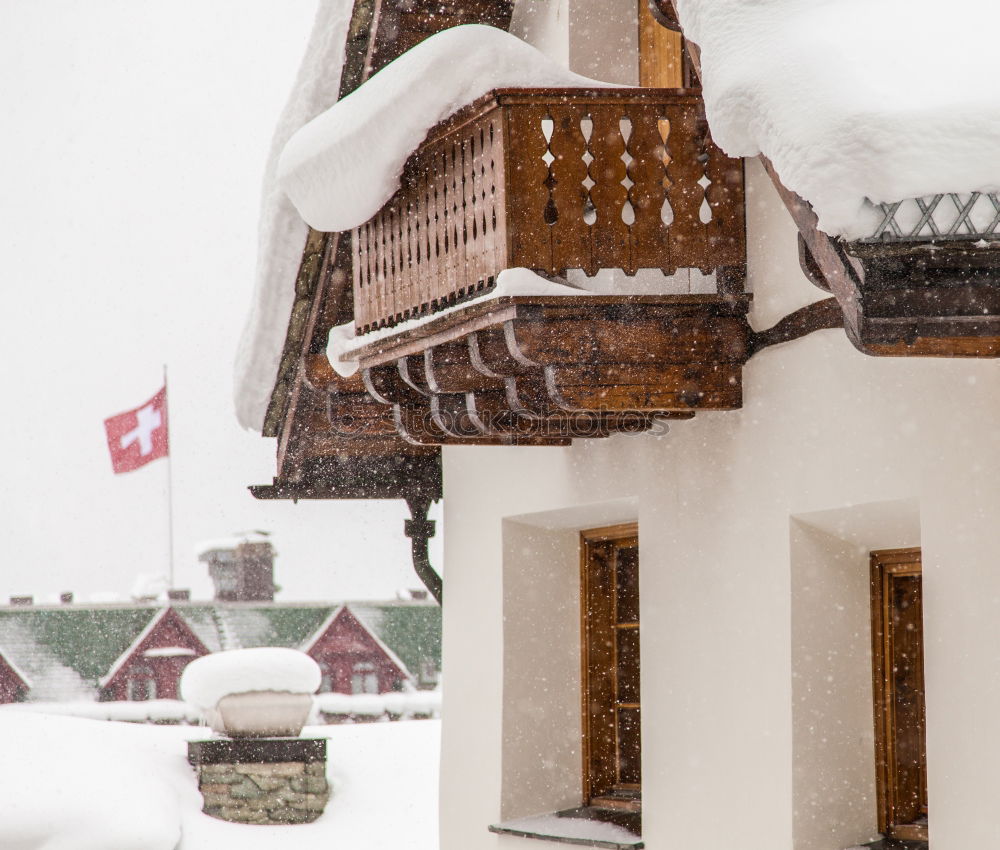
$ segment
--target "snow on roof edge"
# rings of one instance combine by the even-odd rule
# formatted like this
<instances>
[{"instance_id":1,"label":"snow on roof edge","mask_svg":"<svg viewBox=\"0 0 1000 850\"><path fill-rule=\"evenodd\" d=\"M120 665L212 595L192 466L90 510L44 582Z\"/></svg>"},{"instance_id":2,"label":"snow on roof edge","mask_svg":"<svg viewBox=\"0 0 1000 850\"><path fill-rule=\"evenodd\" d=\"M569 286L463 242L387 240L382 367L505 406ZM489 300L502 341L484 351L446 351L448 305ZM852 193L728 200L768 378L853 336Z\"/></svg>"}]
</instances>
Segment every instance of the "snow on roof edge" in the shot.
<instances>
[{"instance_id":1,"label":"snow on roof edge","mask_svg":"<svg viewBox=\"0 0 1000 850\"><path fill-rule=\"evenodd\" d=\"M465 24L433 34L379 71L348 96L305 125L288 140L278 162L278 181L306 222L319 231L344 232L369 220L396 191L404 163L435 125L494 89L509 87L605 87L611 84L576 75L532 46L505 31L482 24Z\"/></svg>"},{"instance_id":2,"label":"snow on roof edge","mask_svg":"<svg viewBox=\"0 0 1000 850\"><path fill-rule=\"evenodd\" d=\"M1000 185L1000 89L995 82L995 33L1000 25L1000 7L973 0L956 0L945 9L930 0L829 0L819 3L800 0L676 0L685 35L701 47L703 94L714 141L731 157L752 157L762 153L772 162L784 185L811 203L825 232L852 240L869 235L879 218L871 205L939 194L997 190ZM961 82L932 68L962 67Z\"/></svg>"},{"instance_id":3,"label":"snow on roof edge","mask_svg":"<svg viewBox=\"0 0 1000 850\"><path fill-rule=\"evenodd\" d=\"M350 377L357 372L360 363L350 355L374 342L391 338L427 324L451 313L466 309L475 304L496 300L502 297L523 296L578 296L592 294L585 290L548 280L532 270L524 268L503 269L498 275L495 287L485 294L449 307L392 326L369 332L359 337L355 336L353 321L333 327L329 334L326 355L332 368L343 377Z\"/></svg>"},{"instance_id":4,"label":"snow on roof edge","mask_svg":"<svg viewBox=\"0 0 1000 850\"><path fill-rule=\"evenodd\" d=\"M315 647L321 637L343 611L347 611L373 639L381 650L386 654L390 661L394 664L407 676L409 681L413 682L415 677L402 660L375 632L364 620L362 616L350 608L349 604L345 603L336 608L317 629L310 638L303 642L301 651L308 653Z\"/></svg>"},{"instance_id":5,"label":"snow on roof edge","mask_svg":"<svg viewBox=\"0 0 1000 850\"><path fill-rule=\"evenodd\" d=\"M98 683L101 688L106 688L123 666L126 660L136 651L143 641L165 617L169 608L165 607L152 617L146 625L131 643L119 656L112 665L107 674L99 679Z\"/></svg>"},{"instance_id":6,"label":"snow on roof edge","mask_svg":"<svg viewBox=\"0 0 1000 850\"><path fill-rule=\"evenodd\" d=\"M154 615L139 634L114 662L106 675L99 679L98 683L101 688L106 688L122 669L126 660L134 654L142 643L169 614L173 606L167 605ZM174 611L178 618L205 652L209 653L208 649L187 621Z\"/></svg>"},{"instance_id":7,"label":"snow on roof edge","mask_svg":"<svg viewBox=\"0 0 1000 850\"><path fill-rule=\"evenodd\" d=\"M2 648L0 648L0 659L8 665L11 669L21 680L30 691L32 684L30 679L18 665L4 652Z\"/></svg>"},{"instance_id":8,"label":"snow on roof edge","mask_svg":"<svg viewBox=\"0 0 1000 850\"><path fill-rule=\"evenodd\" d=\"M235 550L239 546L245 544L271 543L270 534L267 532L249 531L232 535L228 537L212 539L201 541L194 547L194 555L198 557L213 551Z\"/></svg>"},{"instance_id":9,"label":"snow on roof edge","mask_svg":"<svg viewBox=\"0 0 1000 850\"><path fill-rule=\"evenodd\" d=\"M354 0L320 0L308 45L291 92L277 124L262 182L261 210L258 231L258 256L253 297L235 357L234 370L234 401L236 416L241 426L249 430L261 431L277 377L294 296L294 285L308 228L277 184L276 175L279 155L289 137L304 124L337 100L349 26Z\"/></svg>"}]
</instances>

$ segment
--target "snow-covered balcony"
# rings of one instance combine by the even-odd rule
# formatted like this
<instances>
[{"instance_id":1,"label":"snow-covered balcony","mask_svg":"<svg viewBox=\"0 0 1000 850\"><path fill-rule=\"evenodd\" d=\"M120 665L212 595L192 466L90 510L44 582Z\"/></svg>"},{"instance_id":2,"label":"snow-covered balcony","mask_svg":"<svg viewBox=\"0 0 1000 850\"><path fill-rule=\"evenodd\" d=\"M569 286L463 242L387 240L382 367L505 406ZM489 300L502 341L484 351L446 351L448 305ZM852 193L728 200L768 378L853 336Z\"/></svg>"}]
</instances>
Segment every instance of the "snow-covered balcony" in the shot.
<instances>
[{"instance_id":1,"label":"snow-covered balcony","mask_svg":"<svg viewBox=\"0 0 1000 850\"><path fill-rule=\"evenodd\" d=\"M712 142L698 89L617 88L570 73L511 35L488 27L466 25L433 36L405 54L294 136L281 156L281 183L306 221L316 230L350 232L354 322L330 335L329 367L314 359L306 364L306 380L334 400L330 418L348 416L338 405L360 403L359 391L390 409L393 427L411 444L563 444L574 438L650 429L662 418L689 417L698 409L732 409L741 406L741 370L748 351L743 163L726 157Z\"/></svg>"},{"instance_id":2,"label":"snow-covered balcony","mask_svg":"<svg viewBox=\"0 0 1000 850\"><path fill-rule=\"evenodd\" d=\"M728 159L711 143L699 93L651 89L522 88L494 90L433 129L406 165L399 190L374 217L353 230L354 317L359 333L423 315L491 290L502 270L521 266L556 277L577 269L592 277L601 269L621 269L629 276L641 269L657 269L670 276L682 268L697 268L705 275L716 273L741 290L744 247L742 167L739 162Z\"/></svg>"}]
</instances>

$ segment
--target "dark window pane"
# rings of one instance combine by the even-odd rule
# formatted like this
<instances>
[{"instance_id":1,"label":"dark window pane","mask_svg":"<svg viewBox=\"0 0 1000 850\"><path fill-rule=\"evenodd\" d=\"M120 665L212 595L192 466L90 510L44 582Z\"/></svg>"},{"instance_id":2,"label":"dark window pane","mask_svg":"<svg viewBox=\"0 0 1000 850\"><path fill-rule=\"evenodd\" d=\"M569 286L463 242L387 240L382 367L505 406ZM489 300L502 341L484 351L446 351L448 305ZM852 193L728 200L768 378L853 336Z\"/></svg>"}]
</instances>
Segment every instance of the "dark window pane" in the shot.
<instances>
[{"instance_id":1,"label":"dark window pane","mask_svg":"<svg viewBox=\"0 0 1000 850\"><path fill-rule=\"evenodd\" d=\"M618 736L619 740L618 757L618 766L619 782L637 784L641 782L641 750L640 727L640 709L618 709Z\"/></svg>"},{"instance_id":2,"label":"dark window pane","mask_svg":"<svg viewBox=\"0 0 1000 850\"><path fill-rule=\"evenodd\" d=\"M617 663L618 687L617 698L619 702L628 703L638 703L640 699L639 683L640 679L639 666L639 629L635 628L617 629Z\"/></svg>"},{"instance_id":3,"label":"dark window pane","mask_svg":"<svg viewBox=\"0 0 1000 850\"><path fill-rule=\"evenodd\" d=\"M639 621L638 549L637 545L618 549L616 561L617 597L617 623L633 623Z\"/></svg>"}]
</instances>

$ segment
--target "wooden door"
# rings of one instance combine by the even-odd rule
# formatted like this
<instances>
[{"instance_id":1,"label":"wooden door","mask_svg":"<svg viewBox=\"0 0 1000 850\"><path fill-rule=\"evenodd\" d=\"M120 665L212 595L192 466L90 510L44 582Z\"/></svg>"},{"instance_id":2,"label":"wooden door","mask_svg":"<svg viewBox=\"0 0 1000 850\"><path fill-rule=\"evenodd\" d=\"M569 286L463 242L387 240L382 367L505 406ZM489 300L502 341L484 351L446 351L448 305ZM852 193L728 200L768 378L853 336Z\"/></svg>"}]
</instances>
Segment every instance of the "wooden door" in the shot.
<instances>
[{"instance_id":1,"label":"wooden door","mask_svg":"<svg viewBox=\"0 0 1000 850\"><path fill-rule=\"evenodd\" d=\"M891 838L926 840L928 805L927 791L921 557L919 549L878 550L871 553L873 676L879 830Z\"/></svg>"}]
</instances>

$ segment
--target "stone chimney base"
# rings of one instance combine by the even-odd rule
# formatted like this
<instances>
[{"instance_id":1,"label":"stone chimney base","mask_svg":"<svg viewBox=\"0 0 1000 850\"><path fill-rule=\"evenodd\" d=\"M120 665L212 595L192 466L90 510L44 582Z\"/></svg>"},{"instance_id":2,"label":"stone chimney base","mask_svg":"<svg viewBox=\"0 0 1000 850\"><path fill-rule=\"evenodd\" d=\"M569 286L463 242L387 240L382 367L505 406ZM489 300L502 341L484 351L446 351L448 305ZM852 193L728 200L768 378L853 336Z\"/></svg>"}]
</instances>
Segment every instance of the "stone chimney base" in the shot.
<instances>
[{"instance_id":1,"label":"stone chimney base","mask_svg":"<svg viewBox=\"0 0 1000 850\"><path fill-rule=\"evenodd\" d=\"M208 815L231 822L268 825L308 823L318 819L331 795L326 778L326 739L277 738L192 740L188 745L188 760L195 768L204 803L203 810Z\"/></svg>"}]
</instances>

